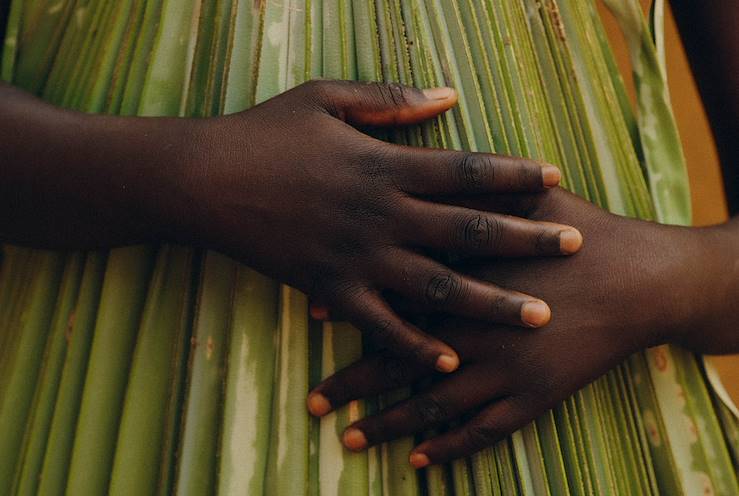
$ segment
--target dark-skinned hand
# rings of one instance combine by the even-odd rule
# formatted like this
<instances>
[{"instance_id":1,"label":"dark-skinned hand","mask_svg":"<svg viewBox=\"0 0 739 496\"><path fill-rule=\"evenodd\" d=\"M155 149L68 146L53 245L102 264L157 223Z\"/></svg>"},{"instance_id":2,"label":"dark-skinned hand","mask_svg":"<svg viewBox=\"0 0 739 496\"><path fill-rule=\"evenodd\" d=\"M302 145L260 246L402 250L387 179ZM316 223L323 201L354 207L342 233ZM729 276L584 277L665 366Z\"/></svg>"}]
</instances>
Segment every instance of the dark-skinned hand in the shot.
<instances>
[{"instance_id":1,"label":"dark-skinned hand","mask_svg":"<svg viewBox=\"0 0 739 496\"><path fill-rule=\"evenodd\" d=\"M248 111L208 122L196 147L193 174L202 211L194 220L198 238L259 270L306 292L315 300L328 303L373 340L402 355L449 373L459 362L453 348L400 318L381 295L387 290L434 309L493 322L532 327L548 322L550 311L541 300L454 271L421 253L427 249L465 256L531 256L571 254L579 248L582 238L576 230L555 223L541 222L430 201L431 196L492 194L541 191L558 183L559 169L532 161L487 154L424 149L384 143L358 130L355 126L391 126L413 124L437 115L456 104L456 92L445 87L426 91L395 85L318 81L302 85Z\"/></svg>"},{"instance_id":2,"label":"dark-skinned hand","mask_svg":"<svg viewBox=\"0 0 739 496\"><path fill-rule=\"evenodd\" d=\"M144 242L174 241L222 251L340 311L372 340L404 356L446 372L456 369L459 360L453 348L398 317L380 293L387 290L440 311L514 325L537 327L549 321L550 309L539 299L458 273L423 254L427 249L464 256L531 256L571 254L579 249L582 238L574 228L434 202L432 196L536 192L557 185L560 175L557 167L519 158L407 147L385 143L359 131L356 127L410 125L443 113L456 103L456 93L447 87L424 91L395 85L314 80L241 113L206 119L119 117L83 114L57 108L0 83L0 133L3 155L0 195L8 201L0 213L0 239L29 245L77 248Z\"/></svg>"},{"instance_id":3,"label":"dark-skinned hand","mask_svg":"<svg viewBox=\"0 0 739 496\"><path fill-rule=\"evenodd\" d=\"M511 212L573 224L580 229L586 242L579 253L566 259L488 260L458 269L478 279L489 280L523 292L535 292L551 305L552 322L539 329L525 329L452 318L440 321L430 332L456 349L462 362L457 372L442 377L427 368L382 352L366 357L329 378L313 390L307 401L312 414L323 415L349 401L385 392L434 375L435 380L415 395L375 415L357 421L344 432L343 443L356 451L371 445L435 428L452 420L465 418L461 425L421 443L411 452L410 461L417 468L465 456L495 443L540 415L638 350L661 343L679 343L697 352L725 353L739 350L733 307L739 299L739 222L703 229L671 227L614 216L559 188L531 198L527 212ZM501 209L497 199L488 206Z\"/></svg>"}]
</instances>

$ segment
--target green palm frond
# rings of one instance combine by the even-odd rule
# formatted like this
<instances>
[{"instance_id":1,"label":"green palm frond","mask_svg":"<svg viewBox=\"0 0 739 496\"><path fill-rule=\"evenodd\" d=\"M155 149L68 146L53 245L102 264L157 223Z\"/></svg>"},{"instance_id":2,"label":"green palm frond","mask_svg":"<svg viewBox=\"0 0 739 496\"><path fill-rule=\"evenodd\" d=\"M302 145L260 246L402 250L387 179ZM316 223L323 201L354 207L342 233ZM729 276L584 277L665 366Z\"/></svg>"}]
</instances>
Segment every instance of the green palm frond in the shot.
<instances>
[{"instance_id":1,"label":"green palm frond","mask_svg":"<svg viewBox=\"0 0 739 496\"><path fill-rule=\"evenodd\" d=\"M406 461L414 439L401 439L358 454L342 449L337 435L350 420L402 398L408 391L351 404L320 420L309 418L303 402L310 386L362 354L361 336L345 324L317 324L308 318L306 297L216 253L167 246L118 248L109 252L63 254L5 246L0 277L0 494L136 494L395 495L696 494L739 494L734 463L739 429L732 414L713 396L698 359L681 349L662 347L637 354L504 441L464 460L416 473ZM634 62L639 107L632 111L593 0L130 0L115 2L88 0L14 0L3 51L2 77L57 104L86 111L117 114L205 116L240 111L314 77L392 81L424 87L450 85L459 91L459 106L432 122L380 136L398 143L524 155L561 165L568 189L617 213L672 223L690 223L686 174L665 80L661 29L662 1L656 3L650 27L636 0L606 0L622 23Z\"/></svg>"}]
</instances>

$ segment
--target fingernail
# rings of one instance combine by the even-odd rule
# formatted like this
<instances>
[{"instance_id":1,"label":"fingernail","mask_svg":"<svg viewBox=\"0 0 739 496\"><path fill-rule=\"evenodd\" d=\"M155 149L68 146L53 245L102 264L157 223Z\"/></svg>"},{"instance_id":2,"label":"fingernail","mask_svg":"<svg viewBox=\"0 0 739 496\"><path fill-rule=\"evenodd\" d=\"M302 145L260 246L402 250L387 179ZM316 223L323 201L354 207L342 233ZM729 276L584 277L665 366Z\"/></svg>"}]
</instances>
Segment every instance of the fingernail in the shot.
<instances>
[{"instance_id":1,"label":"fingernail","mask_svg":"<svg viewBox=\"0 0 739 496\"><path fill-rule=\"evenodd\" d=\"M448 87L439 87L437 88L430 88L422 90L423 94L427 99L436 100L445 100L451 97L453 93L453 89Z\"/></svg>"},{"instance_id":2,"label":"fingernail","mask_svg":"<svg viewBox=\"0 0 739 496\"><path fill-rule=\"evenodd\" d=\"M307 402L308 409L311 414L315 416L323 416L329 413L332 409L331 405L326 397L319 393L310 393L308 397Z\"/></svg>"},{"instance_id":3,"label":"fingernail","mask_svg":"<svg viewBox=\"0 0 739 496\"><path fill-rule=\"evenodd\" d=\"M561 178L561 174L560 170L556 166L550 165L544 165L542 168L542 175L543 183L544 187L549 188L557 186L560 182Z\"/></svg>"},{"instance_id":4,"label":"fingernail","mask_svg":"<svg viewBox=\"0 0 739 496\"><path fill-rule=\"evenodd\" d=\"M541 301L530 301L523 304L521 308L521 318L523 322L531 327L539 327L545 324L550 320L551 312L547 304Z\"/></svg>"},{"instance_id":5,"label":"fingernail","mask_svg":"<svg viewBox=\"0 0 739 496\"><path fill-rule=\"evenodd\" d=\"M323 306L311 305L309 309L311 318L315 320L319 320L321 321L328 320L329 314L328 308Z\"/></svg>"},{"instance_id":6,"label":"fingernail","mask_svg":"<svg viewBox=\"0 0 739 496\"><path fill-rule=\"evenodd\" d=\"M430 464L430 460L425 454L419 453L412 453L409 458L409 461L412 466L417 469L420 469Z\"/></svg>"},{"instance_id":7,"label":"fingernail","mask_svg":"<svg viewBox=\"0 0 739 496\"><path fill-rule=\"evenodd\" d=\"M574 229L569 229L561 232L560 235L560 251L564 254L572 254L578 252L583 243L583 238L580 232Z\"/></svg>"},{"instance_id":8,"label":"fingernail","mask_svg":"<svg viewBox=\"0 0 739 496\"><path fill-rule=\"evenodd\" d=\"M436 369L441 372L449 373L457 369L459 365L459 360L457 357L449 355L440 355L436 362Z\"/></svg>"},{"instance_id":9,"label":"fingernail","mask_svg":"<svg viewBox=\"0 0 739 496\"><path fill-rule=\"evenodd\" d=\"M364 449L367 445L367 440L364 434L361 430L354 428L348 428L343 435L343 443L347 448L351 450L356 451Z\"/></svg>"}]
</instances>

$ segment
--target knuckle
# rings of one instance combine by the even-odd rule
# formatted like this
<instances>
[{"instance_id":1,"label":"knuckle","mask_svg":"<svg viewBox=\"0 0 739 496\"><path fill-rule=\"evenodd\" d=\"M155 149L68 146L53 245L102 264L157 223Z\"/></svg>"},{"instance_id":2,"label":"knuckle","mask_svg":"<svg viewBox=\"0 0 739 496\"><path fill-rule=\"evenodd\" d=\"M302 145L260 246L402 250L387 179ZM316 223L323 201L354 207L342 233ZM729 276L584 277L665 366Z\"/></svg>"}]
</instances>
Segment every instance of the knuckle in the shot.
<instances>
[{"instance_id":1,"label":"knuckle","mask_svg":"<svg viewBox=\"0 0 739 496\"><path fill-rule=\"evenodd\" d=\"M375 83L375 86L378 96L385 105L399 108L407 106L409 101L408 88L397 83L389 83L385 84L381 83Z\"/></svg>"},{"instance_id":2,"label":"knuckle","mask_svg":"<svg viewBox=\"0 0 739 496\"><path fill-rule=\"evenodd\" d=\"M313 92L325 86L327 81L320 79L312 79L305 82L300 85L303 90L309 92Z\"/></svg>"},{"instance_id":3,"label":"knuckle","mask_svg":"<svg viewBox=\"0 0 739 496\"><path fill-rule=\"evenodd\" d=\"M543 229L538 232L534 241L534 246L536 253L541 254L557 253L560 251L559 242L559 236L554 234L547 230Z\"/></svg>"},{"instance_id":4,"label":"knuckle","mask_svg":"<svg viewBox=\"0 0 739 496\"><path fill-rule=\"evenodd\" d=\"M448 419L449 415L445 402L440 398L432 394L423 394L414 400L413 408L413 412L420 420L424 426L430 426L438 424Z\"/></svg>"},{"instance_id":5,"label":"knuckle","mask_svg":"<svg viewBox=\"0 0 739 496\"><path fill-rule=\"evenodd\" d=\"M449 272L444 272L433 275L427 283L425 293L425 297L428 303L433 306L444 306L452 304L461 300L465 295L465 288L461 278L456 274Z\"/></svg>"},{"instance_id":6,"label":"knuckle","mask_svg":"<svg viewBox=\"0 0 739 496\"><path fill-rule=\"evenodd\" d=\"M461 245L468 248L481 249L485 248L495 250L499 247L502 228L500 221L496 218L492 216L475 215L470 217L466 217L458 223L457 232L456 236Z\"/></svg>"},{"instance_id":7,"label":"knuckle","mask_svg":"<svg viewBox=\"0 0 739 496\"><path fill-rule=\"evenodd\" d=\"M330 87L333 81L320 79L312 79L302 84L298 87L298 91L302 92L305 95L311 97L317 101L324 100L330 93Z\"/></svg>"},{"instance_id":8,"label":"knuckle","mask_svg":"<svg viewBox=\"0 0 739 496\"><path fill-rule=\"evenodd\" d=\"M495 179L496 165L492 158L484 155L467 153L462 155L461 160L456 168L457 180L461 187L462 191L470 193L480 192L483 188L484 183L493 184Z\"/></svg>"}]
</instances>

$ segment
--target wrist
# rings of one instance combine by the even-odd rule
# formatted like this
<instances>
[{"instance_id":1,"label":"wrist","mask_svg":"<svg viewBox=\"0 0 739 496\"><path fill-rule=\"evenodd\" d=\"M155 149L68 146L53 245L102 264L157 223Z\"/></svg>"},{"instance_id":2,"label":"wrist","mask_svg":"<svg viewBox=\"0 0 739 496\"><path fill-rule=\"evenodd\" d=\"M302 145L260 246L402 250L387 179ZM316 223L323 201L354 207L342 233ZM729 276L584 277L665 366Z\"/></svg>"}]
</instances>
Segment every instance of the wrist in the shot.
<instances>
[{"instance_id":1,"label":"wrist","mask_svg":"<svg viewBox=\"0 0 739 496\"><path fill-rule=\"evenodd\" d=\"M633 265L635 282L634 287L640 289L634 301L635 312L643 317L637 320L637 332L646 332L644 346L653 346L670 343L680 343L706 312L706 295L702 290L704 273L708 262L703 254L702 238L695 229L637 221L636 238L631 244L641 248L631 254L635 261Z\"/></svg>"},{"instance_id":2,"label":"wrist","mask_svg":"<svg viewBox=\"0 0 739 496\"><path fill-rule=\"evenodd\" d=\"M173 216L169 235L179 242L217 250L233 255L234 245L250 233L258 233L264 230L264 224L275 211L275 206L269 199L270 194L274 194L274 181L270 181L268 169L264 163L255 162L251 142L253 131L242 113L227 116L195 119L188 119L186 152L179 167L179 208ZM245 246L238 246L238 256L243 259L248 258Z\"/></svg>"},{"instance_id":3,"label":"wrist","mask_svg":"<svg viewBox=\"0 0 739 496\"><path fill-rule=\"evenodd\" d=\"M739 226L735 222L722 225L703 228L683 228L682 261L676 271L675 285L680 288L680 298L676 299L674 310L676 317L670 333L666 335L666 342L674 343L696 352L721 352L713 348L712 336L724 335L725 330L735 326L734 308L739 300Z\"/></svg>"},{"instance_id":4,"label":"wrist","mask_svg":"<svg viewBox=\"0 0 739 496\"><path fill-rule=\"evenodd\" d=\"M194 165L198 162L199 135L206 119L186 118L146 118L156 130L152 135L158 137L145 148L141 162L144 168L139 174L143 177L151 177L151 182L140 190L142 194L142 220L151 227L151 234L155 240L188 245L198 245L202 213L204 209L202 198L198 195L199 185L204 179L196 173Z\"/></svg>"}]
</instances>

